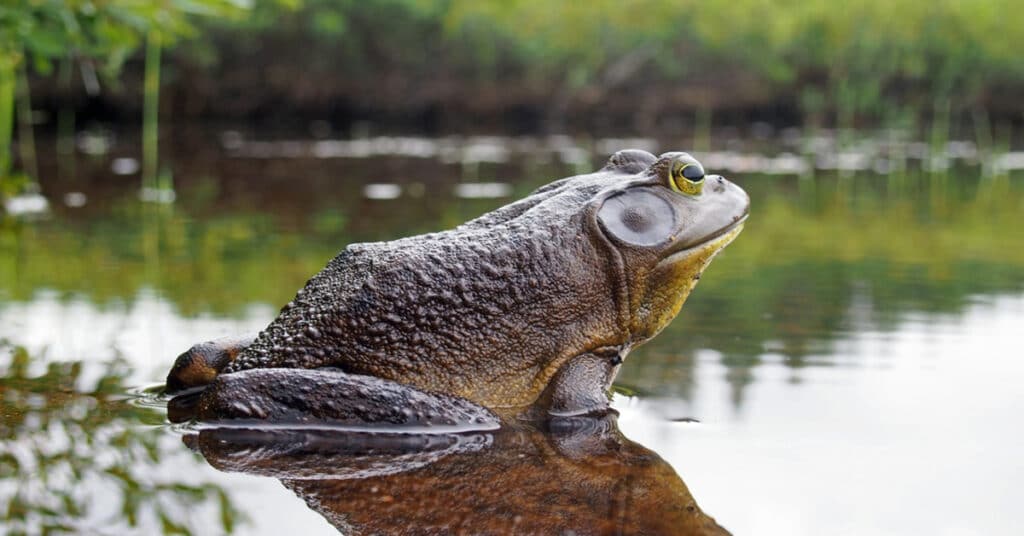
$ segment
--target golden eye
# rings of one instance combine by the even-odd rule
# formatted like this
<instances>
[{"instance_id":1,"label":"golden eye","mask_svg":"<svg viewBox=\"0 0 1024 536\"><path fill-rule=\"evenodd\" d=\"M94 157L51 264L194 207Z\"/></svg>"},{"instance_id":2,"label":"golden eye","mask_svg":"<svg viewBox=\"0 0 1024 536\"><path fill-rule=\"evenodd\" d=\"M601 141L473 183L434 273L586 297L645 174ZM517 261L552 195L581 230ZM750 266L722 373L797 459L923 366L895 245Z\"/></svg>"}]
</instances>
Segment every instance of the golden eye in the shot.
<instances>
[{"instance_id":1,"label":"golden eye","mask_svg":"<svg viewBox=\"0 0 1024 536\"><path fill-rule=\"evenodd\" d=\"M672 178L672 185L674 189L682 193L690 195L699 195L702 191L704 183L705 174L703 168L699 163L693 162L690 163L678 161L673 167Z\"/></svg>"}]
</instances>

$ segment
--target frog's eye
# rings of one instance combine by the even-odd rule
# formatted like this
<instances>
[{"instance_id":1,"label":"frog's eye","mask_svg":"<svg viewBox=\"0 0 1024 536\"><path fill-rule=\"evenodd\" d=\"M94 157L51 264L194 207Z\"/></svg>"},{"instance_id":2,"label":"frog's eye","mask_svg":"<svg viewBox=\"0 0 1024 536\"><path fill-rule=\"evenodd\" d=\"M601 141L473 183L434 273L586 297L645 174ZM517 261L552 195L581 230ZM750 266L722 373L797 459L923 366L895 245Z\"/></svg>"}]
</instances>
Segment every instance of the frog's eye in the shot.
<instances>
[{"instance_id":1,"label":"frog's eye","mask_svg":"<svg viewBox=\"0 0 1024 536\"><path fill-rule=\"evenodd\" d=\"M699 163L678 161L674 163L672 171L671 184L675 190L688 195L698 195L702 192L705 174L702 166Z\"/></svg>"}]
</instances>

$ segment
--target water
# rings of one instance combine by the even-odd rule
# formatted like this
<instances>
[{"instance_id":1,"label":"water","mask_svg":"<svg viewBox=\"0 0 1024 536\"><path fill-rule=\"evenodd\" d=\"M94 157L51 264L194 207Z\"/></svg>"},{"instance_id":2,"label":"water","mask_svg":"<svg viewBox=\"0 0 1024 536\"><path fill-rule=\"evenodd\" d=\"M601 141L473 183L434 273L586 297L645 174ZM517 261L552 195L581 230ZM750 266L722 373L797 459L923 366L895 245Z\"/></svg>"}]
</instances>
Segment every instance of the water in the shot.
<instances>
[{"instance_id":1,"label":"water","mask_svg":"<svg viewBox=\"0 0 1024 536\"><path fill-rule=\"evenodd\" d=\"M677 146L655 140L543 140L382 138L357 144L337 142L252 143L229 131L211 148L192 136L177 142L170 157L178 189L174 204L140 203L131 145L103 135L104 150L78 159L73 172L43 169L49 215L3 219L0 226L0 513L8 531L34 533L61 526L73 532L113 534L186 531L201 534L335 533L336 511L361 512L383 507L397 519L424 519L428 512L460 513L460 501L517 498L493 509L525 531L551 523L537 496L566 508L586 502L633 523L667 516L653 510L676 505L705 521L707 515L735 534L1014 534L1024 519L1016 506L1024 497L1024 435L1019 416L1024 409L1024 335L1024 176L972 166L969 151L939 167L928 154L896 164L884 147L861 157L829 158L740 145L704 158L723 166L752 196L752 215L741 237L716 259L672 326L628 358L615 386L619 422L597 432L550 436L531 429L433 440L435 458L406 444L375 445L376 454L355 456L350 439L287 436L288 451L276 437L218 437L166 424L162 402L143 388L161 380L174 357L197 340L260 330L305 281L346 243L390 238L449 227L522 195L545 181L598 165L602 149L641 145L669 151ZM421 486L474 492L439 496L433 507L407 499ZM654 505L635 499L642 485L667 499ZM330 475L302 447L334 462ZM312 510L300 497L331 497ZM485 519L467 517L471 533Z\"/></svg>"}]
</instances>

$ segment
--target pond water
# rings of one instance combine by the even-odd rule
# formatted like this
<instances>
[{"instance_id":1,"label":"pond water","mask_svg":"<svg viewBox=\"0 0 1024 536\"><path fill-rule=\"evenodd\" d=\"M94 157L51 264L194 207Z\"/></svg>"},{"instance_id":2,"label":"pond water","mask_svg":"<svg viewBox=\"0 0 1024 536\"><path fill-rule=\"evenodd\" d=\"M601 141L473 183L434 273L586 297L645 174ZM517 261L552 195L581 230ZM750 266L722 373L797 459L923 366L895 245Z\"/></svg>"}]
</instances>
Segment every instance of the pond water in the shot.
<instances>
[{"instance_id":1,"label":"pond water","mask_svg":"<svg viewBox=\"0 0 1024 536\"><path fill-rule=\"evenodd\" d=\"M896 157L886 150L804 155L762 148L757 140L702 156L708 170L722 169L752 196L752 214L743 234L712 265L676 320L661 335L629 356L615 385L616 424L552 435L526 430L438 437L425 448L410 448L407 440L371 445L307 433L233 434L167 425L164 401L145 390L162 379L175 356L196 341L261 330L301 285L347 243L391 238L450 227L525 194L546 181L598 166L609 150L631 146L670 151L679 145L653 140L392 138L254 142L235 131L179 136L167 155L176 182L175 203L140 203L134 146L102 131L82 136L74 165L46 159L43 192L51 207L46 215L7 216L0 224L0 520L6 532L30 534L59 529L80 533L327 534L367 513L433 528L459 515L464 533L566 529L552 518L590 530L628 529L688 512L694 520L665 525L716 534L717 524L736 534L1015 534L1024 523L1024 425L1024 178L1005 154L1003 169L971 165L970 156L935 165L934 158L913 159L913 143Z\"/></svg>"}]
</instances>

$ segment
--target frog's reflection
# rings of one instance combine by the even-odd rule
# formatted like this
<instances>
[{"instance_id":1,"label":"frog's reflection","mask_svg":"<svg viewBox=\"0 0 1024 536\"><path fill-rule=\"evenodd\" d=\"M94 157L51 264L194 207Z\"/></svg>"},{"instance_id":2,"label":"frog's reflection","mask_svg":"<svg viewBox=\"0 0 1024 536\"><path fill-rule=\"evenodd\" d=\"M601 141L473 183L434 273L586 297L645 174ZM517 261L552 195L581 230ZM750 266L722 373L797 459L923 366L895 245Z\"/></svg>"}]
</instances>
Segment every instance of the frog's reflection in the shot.
<instances>
[{"instance_id":1,"label":"frog's reflection","mask_svg":"<svg viewBox=\"0 0 1024 536\"><path fill-rule=\"evenodd\" d=\"M676 472L655 453L625 438L618 429L614 414L605 417L564 419L546 425L543 430L525 425L506 427L497 432L460 434L373 434L315 430L280 430L258 431L233 428L205 429L185 440L219 470L274 476L346 534L729 534L709 516L703 513Z\"/></svg>"}]
</instances>

